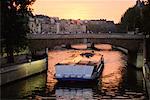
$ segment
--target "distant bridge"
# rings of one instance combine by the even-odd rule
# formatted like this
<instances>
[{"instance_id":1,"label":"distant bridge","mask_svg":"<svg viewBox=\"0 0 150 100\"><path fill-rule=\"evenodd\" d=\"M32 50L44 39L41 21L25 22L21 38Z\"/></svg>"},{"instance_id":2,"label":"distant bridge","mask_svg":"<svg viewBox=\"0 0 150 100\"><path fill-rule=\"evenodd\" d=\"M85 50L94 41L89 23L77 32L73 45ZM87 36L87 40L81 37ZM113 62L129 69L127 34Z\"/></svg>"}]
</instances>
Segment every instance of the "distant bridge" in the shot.
<instances>
[{"instance_id":1,"label":"distant bridge","mask_svg":"<svg viewBox=\"0 0 150 100\"><path fill-rule=\"evenodd\" d=\"M143 57L144 47L144 42L145 36L143 35L134 35L122 33L115 33L107 34L109 33L101 34L88 34L85 33L81 34L33 34L28 36L28 38L30 41L30 46L31 50L39 50L47 48L51 49L55 47L55 46L59 46L63 44L65 45L70 44L85 44L89 42L96 44L110 44L116 47L120 47L128 50L129 56L129 61L135 65L137 65L136 63L138 58L138 54ZM143 59L145 58L141 58Z\"/></svg>"},{"instance_id":2,"label":"distant bridge","mask_svg":"<svg viewBox=\"0 0 150 100\"><path fill-rule=\"evenodd\" d=\"M38 49L45 48L47 47L51 49L52 48L58 45L67 44L77 44L90 42L95 44L99 43L104 44L110 44L112 45L121 47L130 50L128 51L138 52L142 52L143 48L143 41L145 37L143 36L145 35L132 35L120 33L114 34L116 33L106 34L89 34L83 33L85 34L50 34L45 34L32 35L28 36L31 42L31 48L36 50Z\"/></svg>"}]
</instances>

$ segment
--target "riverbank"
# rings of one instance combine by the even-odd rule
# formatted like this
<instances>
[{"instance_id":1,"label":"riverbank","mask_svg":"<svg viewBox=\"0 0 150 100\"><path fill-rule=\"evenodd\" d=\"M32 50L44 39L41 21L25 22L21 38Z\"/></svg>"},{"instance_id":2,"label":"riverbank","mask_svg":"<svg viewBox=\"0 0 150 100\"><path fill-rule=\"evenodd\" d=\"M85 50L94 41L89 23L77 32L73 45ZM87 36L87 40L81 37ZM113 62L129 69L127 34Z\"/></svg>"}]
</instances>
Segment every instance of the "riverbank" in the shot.
<instances>
[{"instance_id":1,"label":"riverbank","mask_svg":"<svg viewBox=\"0 0 150 100\"><path fill-rule=\"evenodd\" d=\"M1 80L0 85L2 85L16 80L30 76L34 74L40 73L41 72L47 69L47 59L45 58L40 60L28 62L20 64L16 64L11 66L0 68L0 72Z\"/></svg>"},{"instance_id":2,"label":"riverbank","mask_svg":"<svg viewBox=\"0 0 150 100\"><path fill-rule=\"evenodd\" d=\"M47 69L47 55L44 53L40 54L32 55L20 55L14 56L14 63L7 63L7 59L6 57L0 58L1 59L0 63L1 65L0 72L1 80L0 85L6 84L23 78L28 77L35 74L39 73Z\"/></svg>"},{"instance_id":3,"label":"riverbank","mask_svg":"<svg viewBox=\"0 0 150 100\"><path fill-rule=\"evenodd\" d=\"M0 62L1 68L7 67L19 64L21 64L29 62L38 60L43 59L47 57L47 53L46 55L45 51L39 51L35 54L31 54L33 55L29 54L31 55L27 54L15 55L14 58L14 63L8 63L7 61L7 57L0 57Z\"/></svg>"},{"instance_id":4,"label":"riverbank","mask_svg":"<svg viewBox=\"0 0 150 100\"><path fill-rule=\"evenodd\" d=\"M145 67L145 71L144 69L145 73L144 76L146 89L147 90L147 94L150 99L150 62L147 62L144 67Z\"/></svg>"}]
</instances>

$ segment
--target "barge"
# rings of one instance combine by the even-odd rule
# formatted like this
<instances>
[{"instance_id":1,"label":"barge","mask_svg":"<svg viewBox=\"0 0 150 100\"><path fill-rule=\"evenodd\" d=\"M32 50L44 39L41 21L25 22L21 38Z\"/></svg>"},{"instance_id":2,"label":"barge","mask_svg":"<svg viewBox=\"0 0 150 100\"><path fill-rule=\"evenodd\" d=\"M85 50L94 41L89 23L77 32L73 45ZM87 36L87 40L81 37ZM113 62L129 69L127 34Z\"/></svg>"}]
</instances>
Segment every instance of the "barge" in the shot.
<instances>
[{"instance_id":1,"label":"barge","mask_svg":"<svg viewBox=\"0 0 150 100\"><path fill-rule=\"evenodd\" d=\"M104 60L103 55L99 54L100 53L89 52L85 52L83 53L82 53L78 55L70 57L55 65L56 71L56 72L55 76L59 83L60 80L61 81L97 81L103 69L104 65Z\"/></svg>"}]
</instances>

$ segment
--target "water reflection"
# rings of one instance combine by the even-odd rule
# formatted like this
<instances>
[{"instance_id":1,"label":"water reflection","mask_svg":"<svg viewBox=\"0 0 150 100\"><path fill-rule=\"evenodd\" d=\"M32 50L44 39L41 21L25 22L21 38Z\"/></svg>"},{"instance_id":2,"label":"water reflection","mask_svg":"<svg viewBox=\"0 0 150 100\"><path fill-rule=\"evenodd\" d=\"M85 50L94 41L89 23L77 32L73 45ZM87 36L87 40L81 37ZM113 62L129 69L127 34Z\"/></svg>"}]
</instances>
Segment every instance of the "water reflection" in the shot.
<instances>
[{"instance_id":1,"label":"water reflection","mask_svg":"<svg viewBox=\"0 0 150 100\"><path fill-rule=\"evenodd\" d=\"M42 91L45 86L46 80L46 74L39 74L41 75L37 75L24 80L22 80L9 84L7 84L1 87L1 92L2 90L1 94L1 98L13 99L26 97L32 94L36 94L36 92Z\"/></svg>"},{"instance_id":2,"label":"water reflection","mask_svg":"<svg viewBox=\"0 0 150 100\"><path fill-rule=\"evenodd\" d=\"M104 51L105 50L109 51L112 50L112 45L108 44L95 44L94 47L96 48ZM70 47L77 49L86 49L87 48L87 44L76 44L78 45L73 45Z\"/></svg>"},{"instance_id":3,"label":"water reflection","mask_svg":"<svg viewBox=\"0 0 150 100\"><path fill-rule=\"evenodd\" d=\"M101 84L102 82L101 87L102 92L105 92L107 96L108 95L115 96L116 94L119 90L120 85L123 81L123 76L126 70L125 71L126 67L126 63L124 62L127 62L123 59L122 59L124 55L121 55L121 53L116 51L109 53L107 52L102 52L103 56L104 54L105 62L104 69L102 73Z\"/></svg>"},{"instance_id":4,"label":"water reflection","mask_svg":"<svg viewBox=\"0 0 150 100\"><path fill-rule=\"evenodd\" d=\"M103 70L102 74L99 79L100 79L100 81L96 88L97 88L96 91L92 91L95 90L95 87L88 88L89 90L89 94L90 98L94 97L93 94L96 94L98 98L116 98L129 99L133 98L128 94L128 92L130 92L134 94L139 93L130 90L129 87L127 90L123 83L126 82L125 77L125 75L127 71L127 60L126 55L118 51L108 51L112 49L113 48L109 45L96 45L97 49L98 47L105 50L103 51L95 51L95 53L99 53L103 55L104 57L104 62L105 66ZM55 70L54 65L59 62L73 55L77 55L85 51L84 49L86 46L82 44L83 45L75 45L72 47L81 49L83 50L78 50L51 51L49 53L49 71L47 81L50 82L56 81L54 78ZM85 98L84 94L79 96L77 95L78 91L84 91L85 88L85 90L88 89L84 87L80 88L75 88L77 87L72 88L68 87L63 88L59 88L59 86L56 87L55 92L56 97L59 97L65 99L70 98L74 99L73 98L77 99L80 98L85 99ZM145 94L143 92L141 96ZM90 50L86 50L87 51L92 51ZM140 91L141 92L142 92L141 88ZM134 77L136 77L135 75ZM142 84L141 86L143 86ZM126 93L127 92L127 95ZM134 96L133 97L134 99Z\"/></svg>"},{"instance_id":5,"label":"water reflection","mask_svg":"<svg viewBox=\"0 0 150 100\"><path fill-rule=\"evenodd\" d=\"M80 100L84 98L85 99L92 99L93 97L93 92L91 88L82 88L84 89L80 88L59 88L61 89L56 89L56 96L59 100L59 98L63 99L67 99L68 100L73 99Z\"/></svg>"},{"instance_id":6,"label":"water reflection","mask_svg":"<svg viewBox=\"0 0 150 100\"><path fill-rule=\"evenodd\" d=\"M68 85L57 85L57 81L54 76L55 74L55 69L54 65L59 62L71 56L79 55L80 53L88 51L92 51L90 50L65 50L61 51L57 50L53 51L49 51L48 60L49 58L48 65L48 69L47 73L38 75L27 79L16 82L12 84L9 84L5 86L2 86L2 97L5 98L29 98L27 97L41 99L43 98L46 99L58 99L64 100L69 99L67 100L74 99L80 100L89 99L120 99L136 99L141 100L146 99L143 83L142 71L137 71L130 66L127 66L127 60L126 55L118 51L109 51L113 48L109 45L101 45L99 44L95 47L100 48L105 50L98 51L94 51L95 53L99 53L103 55L104 57L104 68L102 74L99 79L100 80L98 84L91 84L87 83L80 85L75 83L71 83ZM83 45L74 45L75 48L83 49L87 46Z\"/></svg>"},{"instance_id":7,"label":"water reflection","mask_svg":"<svg viewBox=\"0 0 150 100\"><path fill-rule=\"evenodd\" d=\"M78 45L74 45L70 46L73 48L80 49L86 49L87 47L87 45L83 44L79 44Z\"/></svg>"},{"instance_id":8,"label":"water reflection","mask_svg":"<svg viewBox=\"0 0 150 100\"><path fill-rule=\"evenodd\" d=\"M108 50L106 51L111 50L112 50L112 45L108 44L95 44L95 47L104 51L104 50Z\"/></svg>"}]
</instances>

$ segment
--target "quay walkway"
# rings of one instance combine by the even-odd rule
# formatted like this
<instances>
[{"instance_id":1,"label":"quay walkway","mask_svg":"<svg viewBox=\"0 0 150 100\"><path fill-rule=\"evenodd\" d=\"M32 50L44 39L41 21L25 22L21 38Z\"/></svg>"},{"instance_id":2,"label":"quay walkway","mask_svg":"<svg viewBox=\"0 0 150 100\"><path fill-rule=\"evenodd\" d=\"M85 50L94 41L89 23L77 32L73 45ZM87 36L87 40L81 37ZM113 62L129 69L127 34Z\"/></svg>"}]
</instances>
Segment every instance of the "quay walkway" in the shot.
<instances>
[{"instance_id":1,"label":"quay walkway","mask_svg":"<svg viewBox=\"0 0 150 100\"><path fill-rule=\"evenodd\" d=\"M149 62L145 64L143 70L144 74L145 84L148 95L148 96L150 100L150 62Z\"/></svg>"}]
</instances>

